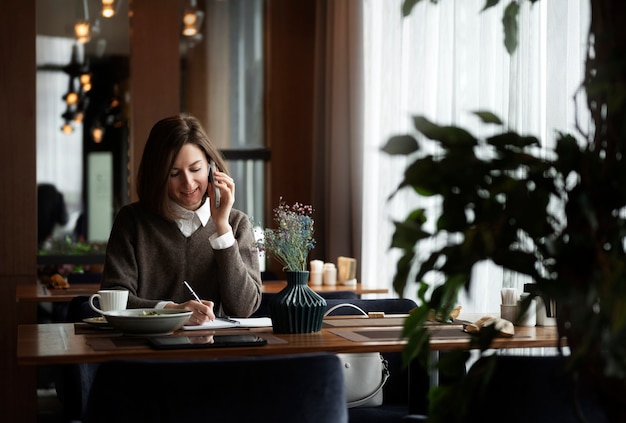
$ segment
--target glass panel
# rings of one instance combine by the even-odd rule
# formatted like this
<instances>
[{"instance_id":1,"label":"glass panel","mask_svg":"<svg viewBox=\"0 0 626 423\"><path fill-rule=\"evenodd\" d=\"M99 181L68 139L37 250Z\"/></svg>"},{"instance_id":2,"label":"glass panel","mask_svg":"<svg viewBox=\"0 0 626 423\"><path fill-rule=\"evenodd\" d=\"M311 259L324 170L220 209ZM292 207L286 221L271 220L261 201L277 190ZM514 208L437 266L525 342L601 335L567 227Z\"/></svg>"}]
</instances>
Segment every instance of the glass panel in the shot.
<instances>
[{"instance_id":1,"label":"glass panel","mask_svg":"<svg viewBox=\"0 0 626 423\"><path fill-rule=\"evenodd\" d=\"M77 242L88 244L105 242L114 212L119 206L128 202L127 166L128 158L128 145L124 103L128 75L129 33L129 0L115 0L113 4L114 17L106 18L102 16L102 2L98 0L36 0L37 34L36 40L37 67L37 184L53 184L63 197L68 216L66 220L58 220L42 236L48 240L38 246L46 248L48 254L85 253L84 245L76 245ZM105 171L112 181L99 181L112 187L113 196L108 196L106 207L97 206L99 211L109 210L109 216L90 219L92 206L89 199L100 193L91 191L86 182L89 175L102 170L91 169L87 157L94 154L109 154L112 159ZM80 43L75 36L75 24L80 21L88 22L91 34L87 43ZM46 213L43 197L39 202L39 227L43 227ZM66 94L74 90L78 96L77 104L71 104ZM102 138L98 141L93 135L96 128L102 129ZM67 133L61 130L65 125Z\"/></svg>"},{"instance_id":2,"label":"glass panel","mask_svg":"<svg viewBox=\"0 0 626 423\"><path fill-rule=\"evenodd\" d=\"M224 151L262 148L264 144L263 135L263 0L208 0L204 2L187 1L186 9L199 8L204 14L204 23L200 28L200 34L190 37L181 36L183 51L181 58L183 91L180 109L201 119L210 138ZM264 178L264 159L228 159L228 167L237 184L235 207L245 212L256 222L263 222Z\"/></svg>"}]
</instances>

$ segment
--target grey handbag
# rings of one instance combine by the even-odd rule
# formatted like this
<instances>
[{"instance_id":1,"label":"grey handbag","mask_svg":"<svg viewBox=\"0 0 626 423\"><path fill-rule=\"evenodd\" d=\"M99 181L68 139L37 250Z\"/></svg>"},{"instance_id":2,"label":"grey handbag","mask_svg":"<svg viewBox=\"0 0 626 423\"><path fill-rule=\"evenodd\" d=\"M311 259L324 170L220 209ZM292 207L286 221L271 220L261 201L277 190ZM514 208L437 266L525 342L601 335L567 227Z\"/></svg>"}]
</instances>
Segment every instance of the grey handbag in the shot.
<instances>
[{"instance_id":1,"label":"grey handbag","mask_svg":"<svg viewBox=\"0 0 626 423\"><path fill-rule=\"evenodd\" d=\"M349 353L337 354L342 363L348 408L357 407L371 407L383 405L383 388L390 374L388 369L387 362L379 352L372 353ZM327 316L337 308L346 306L354 308L363 314L368 315L363 310L353 304L347 303L335 305L324 314Z\"/></svg>"},{"instance_id":2,"label":"grey handbag","mask_svg":"<svg viewBox=\"0 0 626 423\"><path fill-rule=\"evenodd\" d=\"M346 387L346 395L348 408L357 407L370 407L383 405L383 388L389 376L389 372L387 367L387 363L380 353L349 353L347 354L338 354L343 366L344 380Z\"/></svg>"}]
</instances>

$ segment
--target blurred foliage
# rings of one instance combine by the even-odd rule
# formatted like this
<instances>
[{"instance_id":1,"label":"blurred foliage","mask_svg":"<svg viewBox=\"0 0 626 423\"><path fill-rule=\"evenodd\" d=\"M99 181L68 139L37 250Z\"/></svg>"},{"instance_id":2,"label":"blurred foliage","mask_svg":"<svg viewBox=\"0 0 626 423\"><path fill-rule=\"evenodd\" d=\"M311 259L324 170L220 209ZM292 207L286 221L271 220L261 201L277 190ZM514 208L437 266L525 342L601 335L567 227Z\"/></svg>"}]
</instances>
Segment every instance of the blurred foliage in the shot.
<instances>
[{"instance_id":1,"label":"blurred foliage","mask_svg":"<svg viewBox=\"0 0 626 423\"><path fill-rule=\"evenodd\" d=\"M38 254L43 256L48 255L78 255L99 254L103 254L106 248L106 242L102 243L87 243L76 241L70 236L68 235L61 239L52 239L46 243L45 247L39 249Z\"/></svg>"},{"instance_id":2,"label":"blurred foliage","mask_svg":"<svg viewBox=\"0 0 626 423\"><path fill-rule=\"evenodd\" d=\"M587 58L584 86L595 129L593 134L558 134L553 152L542 148L538 139L508 130L499 117L487 111L474 112L478 120L496 127L496 135L480 139L461 127L437 125L421 115L413 118L415 133L391 137L383 149L387 154L408 156L410 160L398 189L411 189L420 196L437 198L441 207L439 215L432 218L422 207L409 211L405 220L396 222L391 247L401 250L393 283L397 293L403 297L408 284L416 284L419 307L405 322L404 333L409 339L404 355L406 361L416 358L428 364L428 333L423 326L432 310L447 316L454 307L461 289L470 289L473 266L484 261L491 261L507 270L532 277L543 297L556 300L559 306L558 327L560 335L566 336L572 351L571 369L580 373L602 390L610 413L624 417L624 406L617 406L626 393L626 168L623 162L626 136L626 64L626 36L617 36L626 16L626 8L612 8L610 0L591 0L593 51ZM471 399L469 382L459 375L458 383L436 388L431 394L429 421L462 421L463 402ZM517 45L519 1L510 1L502 18L507 52L513 53ZM467 362L468 354L452 354L446 362L435 363L441 372ZM473 338L471 347L486 351L496 333L492 332ZM402 12L406 17L420 0L405 0ZM612 10L602 21L593 18L600 11ZM499 0L486 0L483 11L498 4ZM427 280L442 280L434 288ZM426 144L435 144L436 149L424 149ZM607 29L611 37L602 36Z\"/></svg>"}]
</instances>

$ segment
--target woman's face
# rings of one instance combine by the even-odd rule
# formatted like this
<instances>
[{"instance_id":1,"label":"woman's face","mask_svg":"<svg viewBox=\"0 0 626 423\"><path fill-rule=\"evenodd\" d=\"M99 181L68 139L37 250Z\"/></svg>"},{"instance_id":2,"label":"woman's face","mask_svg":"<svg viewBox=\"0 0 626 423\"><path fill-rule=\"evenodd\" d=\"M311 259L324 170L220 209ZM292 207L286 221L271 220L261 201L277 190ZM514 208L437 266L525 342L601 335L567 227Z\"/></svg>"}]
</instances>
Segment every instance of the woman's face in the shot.
<instances>
[{"instance_id":1,"label":"woman's face","mask_svg":"<svg viewBox=\"0 0 626 423\"><path fill-rule=\"evenodd\" d=\"M176 158L173 166L170 171L168 185L168 194L169 198L181 206L189 210L195 210L199 208L207 191L208 185L208 162L205 155L201 149L193 144L184 144Z\"/></svg>"}]
</instances>

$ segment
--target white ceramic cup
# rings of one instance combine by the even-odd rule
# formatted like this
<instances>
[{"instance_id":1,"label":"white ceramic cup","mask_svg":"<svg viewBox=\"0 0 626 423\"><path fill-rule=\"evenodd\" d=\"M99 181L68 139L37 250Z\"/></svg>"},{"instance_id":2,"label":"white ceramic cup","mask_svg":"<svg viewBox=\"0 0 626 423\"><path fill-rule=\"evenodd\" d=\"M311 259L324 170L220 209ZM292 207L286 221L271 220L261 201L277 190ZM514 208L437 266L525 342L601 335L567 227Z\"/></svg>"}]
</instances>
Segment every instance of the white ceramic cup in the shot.
<instances>
[{"instance_id":1,"label":"white ceramic cup","mask_svg":"<svg viewBox=\"0 0 626 423\"><path fill-rule=\"evenodd\" d=\"M100 290L95 294L91 295L89 299L89 306L95 311L101 313L114 310L123 310L127 308L128 294L128 290ZM99 301L101 309L96 307L93 302L95 298L99 298Z\"/></svg>"}]
</instances>

